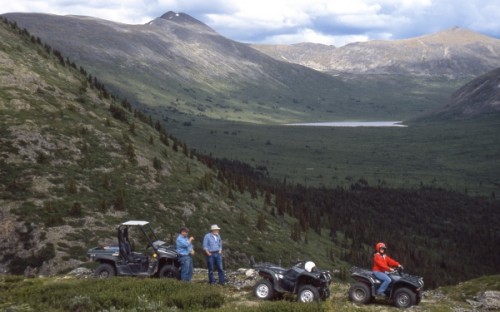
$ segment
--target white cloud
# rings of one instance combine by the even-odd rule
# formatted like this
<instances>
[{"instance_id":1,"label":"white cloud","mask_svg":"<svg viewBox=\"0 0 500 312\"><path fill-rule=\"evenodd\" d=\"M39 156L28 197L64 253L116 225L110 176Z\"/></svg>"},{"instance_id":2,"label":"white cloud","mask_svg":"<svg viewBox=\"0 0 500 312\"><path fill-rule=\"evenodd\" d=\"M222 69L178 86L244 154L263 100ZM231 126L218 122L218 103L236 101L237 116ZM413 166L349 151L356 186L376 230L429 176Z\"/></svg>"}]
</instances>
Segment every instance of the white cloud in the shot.
<instances>
[{"instance_id":1,"label":"white cloud","mask_svg":"<svg viewBox=\"0 0 500 312\"><path fill-rule=\"evenodd\" d=\"M275 44L291 44L299 42L310 42L319 43L327 45L341 46L351 42L363 42L369 40L368 36L362 35L356 35L334 36L322 34L315 31L311 29L300 29L297 33L291 34L287 34L271 36L263 40L262 43Z\"/></svg>"},{"instance_id":2,"label":"white cloud","mask_svg":"<svg viewBox=\"0 0 500 312\"><path fill-rule=\"evenodd\" d=\"M38 12L60 14L87 15L124 23L137 24L145 23L169 11L184 12L204 22L226 37L242 42L284 42L291 43L306 41L339 45L353 41L361 41L378 38L405 38L441 30L457 26L500 37L500 3L496 0L328 0L158 0L20 0L3 2L0 8L0 13L9 12Z\"/></svg>"}]
</instances>

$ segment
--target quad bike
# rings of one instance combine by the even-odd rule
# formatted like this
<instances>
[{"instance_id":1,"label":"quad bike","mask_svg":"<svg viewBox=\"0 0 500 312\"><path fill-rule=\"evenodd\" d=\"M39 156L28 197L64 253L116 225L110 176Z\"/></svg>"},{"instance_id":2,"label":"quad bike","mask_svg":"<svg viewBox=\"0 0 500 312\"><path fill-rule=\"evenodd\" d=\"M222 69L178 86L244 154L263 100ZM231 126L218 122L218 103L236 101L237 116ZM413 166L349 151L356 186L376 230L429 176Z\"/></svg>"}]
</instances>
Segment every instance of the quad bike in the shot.
<instances>
[{"instance_id":1,"label":"quad bike","mask_svg":"<svg viewBox=\"0 0 500 312\"><path fill-rule=\"evenodd\" d=\"M422 277L410 275L406 273L404 273L402 267L388 274L391 279L390 285L385 292L385 298L389 300L392 304L399 308L407 308L413 305L417 305L420 303L424 282ZM376 296L377 290L381 286L381 281L376 278L372 271L356 267L351 267L351 277L357 281L349 288L349 299L355 303L366 304L372 302Z\"/></svg>"},{"instance_id":2,"label":"quad bike","mask_svg":"<svg viewBox=\"0 0 500 312\"><path fill-rule=\"evenodd\" d=\"M310 261L300 261L290 268L286 269L270 263L266 263L258 264L254 266L258 273L263 278L256 282L254 288L254 294L258 299L265 300L276 298L286 293L297 294L297 300L301 302L308 302L324 300L330 296L329 286L332 280L331 274L328 270L324 270L316 268L314 263Z\"/></svg>"},{"instance_id":3,"label":"quad bike","mask_svg":"<svg viewBox=\"0 0 500 312\"><path fill-rule=\"evenodd\" d=\"M95 271L95 276L99 278L107 278L113 276L131 276L162 277L179 278L179 269L180 265L175 246L170 246L158 239L155 233L147 221L135 221L131 220L120 224L117 229L118 245L99 247L95 247L88 250L87 255L91 260L99 263ZM139 238L145 245L145 254L133 251L129 236L129 230L134 231L134 234L139 234Z\"/></svg>"}]
</instances>

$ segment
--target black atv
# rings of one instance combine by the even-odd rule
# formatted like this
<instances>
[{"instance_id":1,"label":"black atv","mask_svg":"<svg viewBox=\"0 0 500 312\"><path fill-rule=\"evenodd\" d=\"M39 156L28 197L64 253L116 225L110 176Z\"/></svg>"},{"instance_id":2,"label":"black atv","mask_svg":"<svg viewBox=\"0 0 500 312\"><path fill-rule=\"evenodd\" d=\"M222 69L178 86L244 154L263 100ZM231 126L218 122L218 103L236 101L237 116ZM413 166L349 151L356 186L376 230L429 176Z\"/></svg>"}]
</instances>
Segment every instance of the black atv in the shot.
<instances>
[{"instance_id":1,"label":"black atv","mask_svg":"<svg viewBox=\"0 0 500 312\"><path fill-rule=\"evenodd\" d=\"M263 279L257 281L254 287L254 294L258 299L267 300L274 299L286 293L297 294L297 300L301 302L308 302L324 300L330 296L329 286L332 280L331 273L327 270L317 269L312 261L300 261L291 268L287 269L268 263L258 264L254 266L258 273Z\"/></svg>"},{"instance_id":2,"label":"black atv","mask_svg":"<svg viewBox=\"0 0 500 312\"><path fill-rule=\"evenodd\" d=\"M422 291L424 286L424 282L422 277L406 274L401 267L396 270L388 274L391 279L391 283L385 292L385 298L398 308L407 308L420 303ZM357 281L349 288L349 298L352 302L366 304L374 301L377 291L381 284L381 281L377 279L372 271L356 267L351 267L351 277Z\"/></svg>"},{"instance_id":3,"label":"black atv","mask_svg":"<svg viewBox=\"0 0 500 312\"><path fill-rule=\"evenodd\" d=\"M170 246L158 239L155 233L147 221L128 221L119 225L117 231L118 241L118 245L101 247L96 247L88 250L87 254L90 259L99 263L95 271L95 276L99 278L107 278L113 276L131 276L162 277L179 278L179 269L180 265L175 246ZM134 238L144 244L145 248L145 253L134 252L129 237L129 230L133 232ZM142 235L138 233L142 231Z\"/></svg>"}]
</instances>

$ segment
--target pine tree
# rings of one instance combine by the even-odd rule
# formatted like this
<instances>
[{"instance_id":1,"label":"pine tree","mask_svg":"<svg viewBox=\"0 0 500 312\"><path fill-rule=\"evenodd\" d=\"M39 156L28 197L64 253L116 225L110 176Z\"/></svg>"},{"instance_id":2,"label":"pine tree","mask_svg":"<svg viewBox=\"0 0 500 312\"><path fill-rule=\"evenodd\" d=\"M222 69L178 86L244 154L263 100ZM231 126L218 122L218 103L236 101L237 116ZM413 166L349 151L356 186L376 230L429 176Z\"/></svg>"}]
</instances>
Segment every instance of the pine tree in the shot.
<instances>
[{"instance_id":1,"label":"pine tree","mask_svg":"<svg viewBox=\"0 0 500 312\"><path fill-rule=\"evenodd\" d=\"M257 223L256 226L258 230L262 232L266 230L267 229L267 225L263 213L260 213L258 217Z\"/></svg>"}]
</instances>

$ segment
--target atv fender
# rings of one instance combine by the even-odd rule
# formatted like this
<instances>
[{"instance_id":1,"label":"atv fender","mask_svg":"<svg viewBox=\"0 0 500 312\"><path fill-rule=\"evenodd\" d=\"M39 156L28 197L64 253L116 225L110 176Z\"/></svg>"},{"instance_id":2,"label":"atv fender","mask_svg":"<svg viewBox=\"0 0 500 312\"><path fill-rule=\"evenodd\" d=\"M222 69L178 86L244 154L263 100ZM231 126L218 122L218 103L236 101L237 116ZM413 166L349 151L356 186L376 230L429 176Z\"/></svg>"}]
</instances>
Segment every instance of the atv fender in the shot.
<instances>
[{"instance_id":1,"label":"atv fender","mask_svg":"<svg viewBox=\"0 0 500 312\"><path fill-rule=\"evenodd\" d=\"M420 286L416 281L415 283L407 280L405 279L401 279L392 283L392 288L395 289L402 287L404 287L412 289L416 292L416 289L420 288Z\"/></svg>"},{"instance_id":2,"label":"atv fender","mask_svg":"<svg viewBox=\"0 0 500 312\"><path fill-rule=\"evenodd\" d=\"M262 269L264 268L259 268L259 276L260 276L269 280L272 281L273 287L276 292L287 292L286 290L281 287L279 282L280 278L277 276L278 274L272 270Z\"/></svg>"},{"instance_id":3,"label":"atv fender","mask_svg":"<svg viewBox=\"0 0 500 312\"><path fill-rule=\"evenodd\" d=\"M318 285L317 285L315 277L311 275L308 273L301 273L301 275L299 276L295 285L294 293L297 293L302 286L306 285L310 285L314 287L320 286Z\"/></svg>"},{"instance_id":4,"label":"atv fender","mask_svg":"<svg viewBox=\"0 0 500 312\"><path fill-rule=\"evenodd\" d=\"M112 263L113 265L119 260L117 257L110 254L111 255L97 255L93 257L92 258L93 261L102 263L105 262Z\"/></svg>"}]
</instances>

